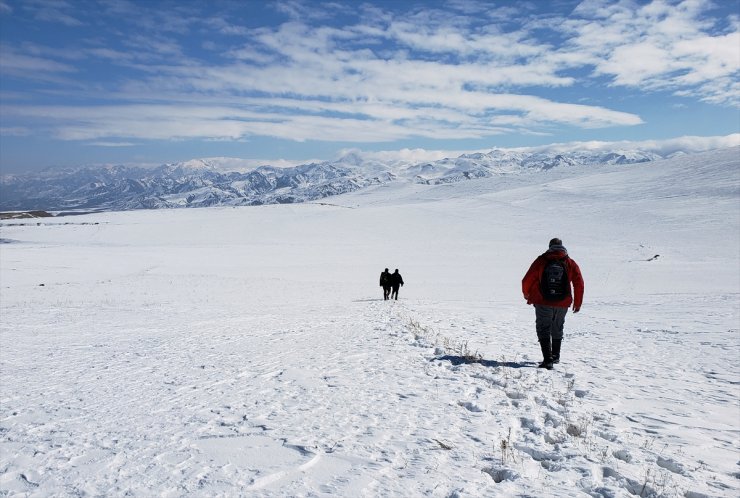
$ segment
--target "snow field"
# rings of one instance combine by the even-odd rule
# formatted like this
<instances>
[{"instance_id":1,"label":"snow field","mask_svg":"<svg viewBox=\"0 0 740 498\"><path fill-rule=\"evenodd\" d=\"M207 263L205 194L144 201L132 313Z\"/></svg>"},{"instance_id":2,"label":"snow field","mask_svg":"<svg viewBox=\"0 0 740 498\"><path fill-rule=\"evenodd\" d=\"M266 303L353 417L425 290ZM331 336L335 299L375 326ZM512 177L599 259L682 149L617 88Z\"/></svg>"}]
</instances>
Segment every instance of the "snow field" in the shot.
<instances>
[{"instance_id":1,"label":"snow field","mask_svg":"<svg viewBox=\"0 0 740 498\"><path fill-rule=\"evenodd\" d=\"M740 491L739 434L740 212L737 150L630 167L567 170L441 186L393 185L328 199L322 204L98 214L25 226L1 225L0 274L0 494L14 496L574 496L617 497L642 496L737 496ZM540 371L533 312L520 298L520 277L552 236L560 236L583 270L587 288L583 311L567 316L562 362L553 372ZM384 302L376 280L384 267L399 268L406 282L398 302Z\"/></svg>"}]
</instances>

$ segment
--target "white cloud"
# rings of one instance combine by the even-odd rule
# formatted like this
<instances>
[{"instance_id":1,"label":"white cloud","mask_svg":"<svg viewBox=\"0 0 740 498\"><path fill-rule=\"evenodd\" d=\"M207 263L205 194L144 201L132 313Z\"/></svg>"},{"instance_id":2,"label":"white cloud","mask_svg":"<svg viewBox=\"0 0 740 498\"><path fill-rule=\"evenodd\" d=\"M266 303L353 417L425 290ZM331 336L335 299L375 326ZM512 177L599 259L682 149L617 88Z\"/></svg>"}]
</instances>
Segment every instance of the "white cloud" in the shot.
<instances>
[{"instance_id":1,"label":"white cloud","mask_svg":"<svg viewBox=\"0 0 740 498\"><path fill-rule=\"evenodd\" d=\"M118 138L161 139L213 138L236 140L252 136L267 136L291 140L379 142L421 137L440 139L480 138L523 128L550 123L560 123L585 127L598 127L619 122L628 125L640 124L640 118L634 115L597 107L557 103L534 97L511 95L470 94L468 102L463 102L459 95L439 99L436 107L432 105L433 91L414 97L425 105L397 106L389 102L324 102L319 100L299 101L288 99L246 100L254 105L233 106L205 105L122 105L89 107L59 106L47 107L5 106L6 115L41 120L55 128L57 138L68 140L92 140ZM258 106L268 106L270 110L253 108Z\"/></svg>"},{"instance_id":2,"label":"white cloud","mask_svg":"<svg viewBox=\"0 0 740 498\"><path fill-rule=\"evenodd\" d=\"M336 155L336 159L352 155L358 157L365 161L376 161L384 163L403 163L412 164L435 161L450 158L458 157L461 155L473 152L487 152L489 149L476 151L462 150L431 150L420 148L411 149L407 148L396 150L370 151L365 151L361 149L354 148L350 149L341 149Z\"/></svg>"},{"instance_id":3,"label":"white cloud","mask_svg":"<svg viewBox=\"0 0 740 498\"><path fill-rule=\"evenodd\" d=\"M671 65L671 60L667 51L648 42L642 42L631 45L624 45L614 49L609 59L599 64L599 72L614 75L615 83L621 85L638 85L653 77L677 70L679 66Z\"/></svg>"},{"instance_id":4,"label":"white cloud","mask_svg":"<svg viewBox=\"0 0 740 498\"><path fill-rule=\"evenodd\" d=\"M580 142L558 143L534 147L521 147L513 150L565 152L579 150L600 150L609 151L617 149L636 149L659 154L663 156L667 156L678 152L693 153L725 148L740 146L740 133L723 136L686 136L662 140L626 141L600 141Z\"/></svg>"},{"instance_id":5,"label":"white cloud","mask_svg":"<svg viewBox=\"0 0 740 498\"><path fill-rule=\"evenodd\" d=\"M735 22L730 25L731 32L718 32L714 22L704 15L713 5L705 0L688 0L678 1L656 0L644 5L625 1L614 3L597 0L584 2L574 11L581 16L563 22L563 28L572 36L561 52L583 54L583 65L594 65L595 74L611 77L614 85L634 87L650 90L660 89L673 91L678 95L691 95L705 101L740 107L740 96L734 83L740 73L740 36Z\"/></svg>"}]
</instances>

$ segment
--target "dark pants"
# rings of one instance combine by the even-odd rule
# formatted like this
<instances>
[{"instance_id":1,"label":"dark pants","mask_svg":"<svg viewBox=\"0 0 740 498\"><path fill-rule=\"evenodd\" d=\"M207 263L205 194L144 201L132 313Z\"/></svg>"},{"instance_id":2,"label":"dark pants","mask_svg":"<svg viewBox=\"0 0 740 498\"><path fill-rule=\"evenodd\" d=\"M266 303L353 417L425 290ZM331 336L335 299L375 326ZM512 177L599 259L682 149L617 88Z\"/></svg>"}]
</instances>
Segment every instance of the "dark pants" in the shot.
<instances>
[{"instance_id":1,"label":"dark pants","mask_svg":"<svg viewBox=\"0 0 740 498\"><path fill-rule=\"evenodd\" d=\"M538 339L542 347L544 356L548 352L557 359L559 359L560 350L560 346L563 336L564 323L568 308L540 305L535 305L536 319L536 328Z\"/></svg>"},{"instance_id":2,"label":"dark pants","mask_svg":"<svg viewBox=\"0 0 740 498\"><path fill-rule=\"evenodd\" d=\"M393 299L397 300L398 298L398 293L400 286L398 285L393 285L392 288L391 299Z\"/></svg>"},{"instance_id":3,"label":"dark pants","mask_svg":"<svg viewBox=\"0 0 740 498\"><path fill-rule=\"evenodd\" d=\"M388 300L391 291L391 287L389 286L383 286L383 290L384 300Z\"/></svg>"}]
</instances>

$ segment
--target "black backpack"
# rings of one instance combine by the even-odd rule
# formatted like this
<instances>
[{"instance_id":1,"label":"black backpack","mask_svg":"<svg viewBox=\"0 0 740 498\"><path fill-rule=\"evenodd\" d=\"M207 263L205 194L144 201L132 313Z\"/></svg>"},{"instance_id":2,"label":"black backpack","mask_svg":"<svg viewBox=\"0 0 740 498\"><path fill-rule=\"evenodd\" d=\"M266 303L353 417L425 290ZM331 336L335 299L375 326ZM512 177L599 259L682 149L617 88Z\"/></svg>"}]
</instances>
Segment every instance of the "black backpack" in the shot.
<instances>
[{"instance_id":1,"label":"black backpack","mask_svg":"<svg viewBox=\"0 0 740 498\"><path fill-rule=\"evenodd\" d=\"M544 299L550 301L559 301L567 297L570 293L569 282L567 270L567 262L565 258L558 260L551 260L547 262L543 271L540 286L541 293Z\"/></svg>"}]
</instances>

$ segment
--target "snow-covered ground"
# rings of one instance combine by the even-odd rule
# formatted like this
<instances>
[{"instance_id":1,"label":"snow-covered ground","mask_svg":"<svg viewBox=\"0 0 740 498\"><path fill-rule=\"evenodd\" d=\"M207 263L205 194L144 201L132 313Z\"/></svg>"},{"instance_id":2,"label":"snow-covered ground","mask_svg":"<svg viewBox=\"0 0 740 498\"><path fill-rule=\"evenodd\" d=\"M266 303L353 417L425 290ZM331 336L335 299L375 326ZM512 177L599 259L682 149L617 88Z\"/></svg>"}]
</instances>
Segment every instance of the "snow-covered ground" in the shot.
<instances>
[{"instance_id":1,"label":"snow-covered ground","mask_svg":"<svg viewBox=\"0 0 740 498\"><path fill-rule=\"evenodd\" d=\"M0 238L0 495L18 496L595 496L737 497L740 493L740 154L738 148L646 164L571 168L437 186L394 184L301 205L114 213L3 223ZM554 236L560 236L583 271L587 289L582 312L567 317L562 363L552 372L535 368L540 358L534 330L534 310L523 302L519 282L531 262ZM406 282L397 302L384 302L377 281L384 267L400 270ZM479 354L481 362L465 363L462 356Z\"/></svg>"}]
</instances>

